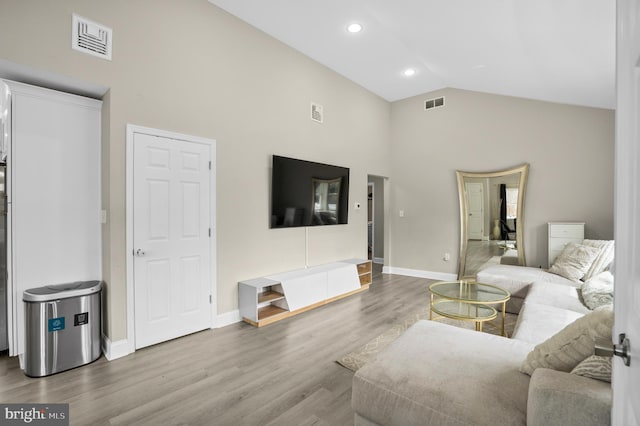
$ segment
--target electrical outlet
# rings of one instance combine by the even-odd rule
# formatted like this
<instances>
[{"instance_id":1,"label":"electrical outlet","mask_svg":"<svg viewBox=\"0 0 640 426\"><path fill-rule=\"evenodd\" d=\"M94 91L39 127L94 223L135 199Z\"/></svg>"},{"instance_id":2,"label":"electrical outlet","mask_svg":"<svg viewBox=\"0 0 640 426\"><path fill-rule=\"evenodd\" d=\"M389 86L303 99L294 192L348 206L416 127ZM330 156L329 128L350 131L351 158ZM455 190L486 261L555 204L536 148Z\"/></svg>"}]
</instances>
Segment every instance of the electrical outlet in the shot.
<instances>
[{"instance_id":1,"label":"electrical outlet","mask_svg":"<svg viewBox=\"0 0 640 426\"><path fill-rule=\"evenodd\" d=\"M361 208L361 204L358 202L356 202L354 206L356 210L359 210Z\"/></svg>"},{"instance_id":2,"label":"electrical outlet","mask_svg":"<svg viewBox=\"0 0 640 426\"><path fill-rule=\"evenodd\" d=\"M404 217L404 210L400 210L399 213L399 217Z\"/></svg>"},{"instance_id":3,"label":"electrical outlet","mask_svg":"<svg viewBox=\"0 0 640 426\"><path fill-rule=\"evenodd\" d=\"M443 258L444 261L449 261L450 259L450 253L446 252L448 253L444 253Z\"/></svg>"}]
</instances>

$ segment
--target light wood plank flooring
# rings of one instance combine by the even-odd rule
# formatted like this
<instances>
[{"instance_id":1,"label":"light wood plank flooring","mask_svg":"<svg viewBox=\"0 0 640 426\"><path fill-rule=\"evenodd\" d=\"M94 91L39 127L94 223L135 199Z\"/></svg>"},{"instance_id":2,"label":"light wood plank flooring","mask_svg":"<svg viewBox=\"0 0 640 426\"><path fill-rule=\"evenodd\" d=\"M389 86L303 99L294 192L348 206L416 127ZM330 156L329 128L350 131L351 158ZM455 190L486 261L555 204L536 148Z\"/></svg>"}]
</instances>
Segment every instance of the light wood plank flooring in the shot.
<instances>
[{"instance_id":1,"label":"light wood plank flooring","mask_svg":"<svg viewBox=\"0 0 640 426\"><path fill-rule=\"evenodd\" d=\"M34 379L23 376L16 358L0 357L0 403L19 402L70 403L70 418L73 425L187 424L196 425L352 425L353 419L350 405L352 373L334 362L342 355L369 341L409 314L428 305L428 286L432 280L377 274L369 290L311 311L259 329L242 323L202 332L140 350L129 356L109 362L102 358L90 365L44 378Z\"/></svg>"}]
</instances>

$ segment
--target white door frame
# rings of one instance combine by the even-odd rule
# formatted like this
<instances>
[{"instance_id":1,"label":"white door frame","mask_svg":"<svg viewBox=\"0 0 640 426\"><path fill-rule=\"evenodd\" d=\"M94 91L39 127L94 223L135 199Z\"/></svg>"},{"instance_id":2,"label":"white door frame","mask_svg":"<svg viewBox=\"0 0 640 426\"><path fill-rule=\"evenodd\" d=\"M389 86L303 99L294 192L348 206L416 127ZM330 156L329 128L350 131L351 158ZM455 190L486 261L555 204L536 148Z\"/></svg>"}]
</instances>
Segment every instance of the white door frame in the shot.
<instances>
[{"instance_id":1,"label":"white door frame","mask_svg":"<svg viewBox=\"0 0 640 426\"><path fill-rule=\"evenodd\" d=\"M376 224L375 219L375 183L371 180L368 184L368 190L372 194L371 197L371 259L372 263L375 263L375 228ZM367 228L369 228L369 221L367 217ZM369 196L366 200L368 201Z\"/></svg>"},{"instance_id":2,"label":"white door frame","mask_svg":"<svg viewBox=\"0 0 640 426\"><path fill-rule=\"evenodd\" d=\"M126 255L127 320L127 341L130 353L135 352L135 310L133 253L134 249L133 232L134 223L133 219L134 167L133 161L134 157L134 134L143 134L190 142L211 145L211 157L212 171L210 175L211 200L210 211L210 225L212 232L210 243L211 286L210 293L212 297L211 310L211 328L215 328L217 320L217 266L216 243L217 239L216 218L216 140L162 130L127 124L126 129Z\"/></svg>"}]
</instances>

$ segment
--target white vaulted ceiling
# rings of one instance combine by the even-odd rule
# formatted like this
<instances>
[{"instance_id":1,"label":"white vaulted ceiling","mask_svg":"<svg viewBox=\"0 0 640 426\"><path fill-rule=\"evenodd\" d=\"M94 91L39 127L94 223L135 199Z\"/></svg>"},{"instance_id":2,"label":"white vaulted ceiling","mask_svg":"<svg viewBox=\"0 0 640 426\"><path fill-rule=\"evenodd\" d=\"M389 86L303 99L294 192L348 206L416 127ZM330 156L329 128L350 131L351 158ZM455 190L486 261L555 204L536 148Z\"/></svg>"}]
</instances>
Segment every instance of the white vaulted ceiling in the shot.
<instances>
[{"instance_id":1,"label":"white vaulted ceiling","mask_svg":"<svg viewBox=\"0 0 640 426\"><path fill-rule=\"evenodd\" d=\"M214 4L389 101L393 101L448 87L594 107L615 108L615 0L259 0L208 0ZM345 29L355 21L363 26L361 33L351 34ZM411 77L404 77L403 70L411 67L417 72Z\"/></svg>"}]
</instances>

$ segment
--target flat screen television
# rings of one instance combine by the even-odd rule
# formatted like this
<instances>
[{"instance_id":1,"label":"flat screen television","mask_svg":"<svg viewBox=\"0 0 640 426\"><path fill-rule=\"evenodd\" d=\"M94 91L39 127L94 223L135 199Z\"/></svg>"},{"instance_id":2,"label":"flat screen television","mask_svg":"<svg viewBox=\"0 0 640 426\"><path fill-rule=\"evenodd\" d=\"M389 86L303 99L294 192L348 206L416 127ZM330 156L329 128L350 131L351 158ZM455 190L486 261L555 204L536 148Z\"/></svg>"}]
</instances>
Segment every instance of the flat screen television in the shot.
<instances>
[{"instance_id":1,"label":"flat screen television","mask_svg":"<svg viewBox=\"0 0 640 426\"><path fill-rule=\"evenodd\" d=\"M270 228L277 228L348 224L349 168L273 155L272 164L271 209Z\"/></svg>"}]
</instances>

